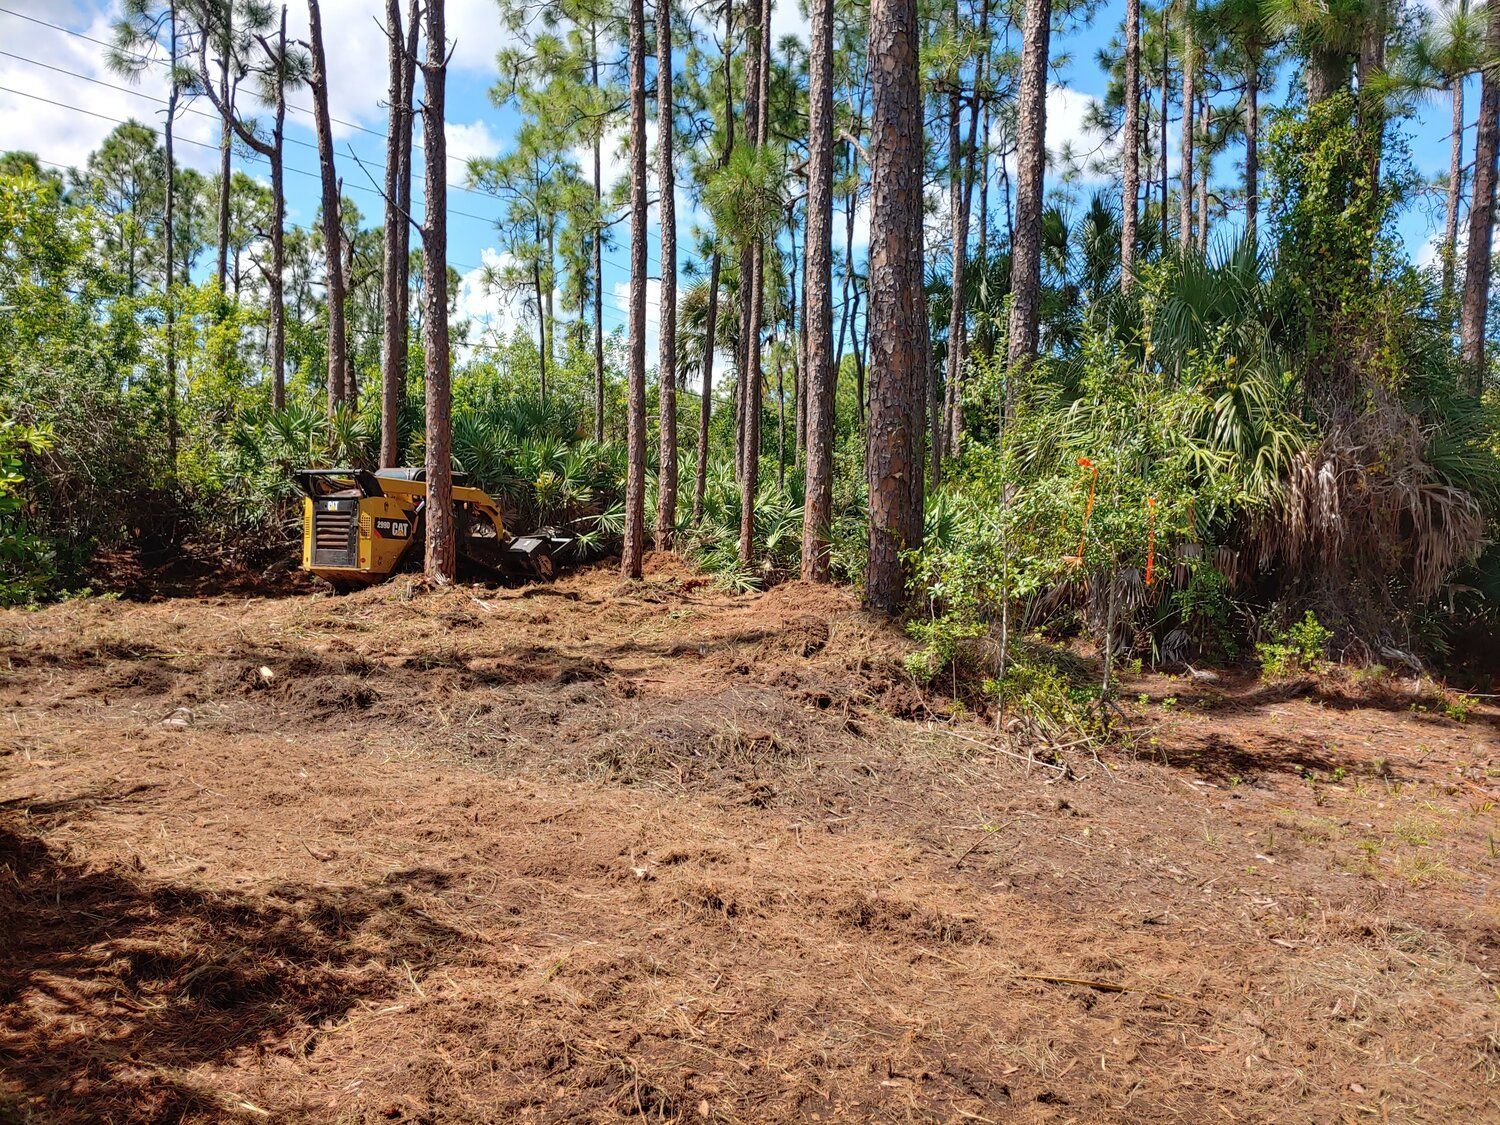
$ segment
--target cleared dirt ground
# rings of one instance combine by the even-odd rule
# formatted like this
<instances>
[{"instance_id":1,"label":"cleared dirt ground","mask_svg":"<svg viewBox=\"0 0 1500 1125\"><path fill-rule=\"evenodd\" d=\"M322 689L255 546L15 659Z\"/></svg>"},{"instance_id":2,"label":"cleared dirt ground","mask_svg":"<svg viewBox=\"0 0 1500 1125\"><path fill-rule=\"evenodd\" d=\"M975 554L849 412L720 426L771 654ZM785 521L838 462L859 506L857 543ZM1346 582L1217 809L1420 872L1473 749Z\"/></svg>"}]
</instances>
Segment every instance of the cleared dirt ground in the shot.
<instances>
[{"instance_id":1,"label":"cleared dirt ground","mask_svg":"<svg viewBox=\"0 0 1500 1125\"><path fill-rule=\"evenodd\" d=\"M953 717L901 673L902 635L863 616L850 595L791 584L761 596L726 595L667 559L634 586L601 568L540 588L419 592L405 580L348 597L180 598L145 605L92 599L0 619L0 1120L503 1120L1476 1121L1500 1116L1499 713L1481 706L1460 723L1405 682L1266 685L1146 676L1128 684L1136 747L1076 758L1071 779L994 754L985 723Z\"/></svg>"}]
</instances>

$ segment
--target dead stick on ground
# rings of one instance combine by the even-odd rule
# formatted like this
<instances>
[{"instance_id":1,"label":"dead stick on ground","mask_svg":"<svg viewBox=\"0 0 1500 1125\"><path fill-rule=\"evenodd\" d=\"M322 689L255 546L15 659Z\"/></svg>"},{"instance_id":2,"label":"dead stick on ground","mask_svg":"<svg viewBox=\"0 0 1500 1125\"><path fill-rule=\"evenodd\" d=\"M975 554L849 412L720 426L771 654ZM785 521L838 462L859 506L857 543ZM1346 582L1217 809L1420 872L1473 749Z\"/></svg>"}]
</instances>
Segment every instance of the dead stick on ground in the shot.
<instances>
[{"instance_id":1,"label":"dead stick on ground","mask_svg":"<svg viewBox=\"0 0 1500 1125\"><path fill-rule=\"evenodd\" d=\"M983 835L961 854L955 861L955 868L961 867L965 859L992 836L1011 824L1015 821L1013 819L992 827L988 826L982 826Z\"/></svg>"},{"instance_id":2,"label":"dead stick on ground","mask_svg":"<svg viewBox=\"0 0 1500 1125\"><path fill-rule=\"evenodd\" d=\"M934 726L929 729L943 733L953 738L967 742L1004 755L1029 765L1035 764L1054 770L1065 775L1067 771L1066 767L1032 757L1031 758L984 741L943 728Z\"/></svg>"},{"instance_id":3,"label":"dead stick on ground","mask_svg":"<svg viewBox=\"0 0 1500 1125\"><path fill-rule=\"evenodd\" d=\"M1189 998L1169 993L1110 982L1087 979L1039 974L1017 974L1018 978L1056 984L1064 984L1088 987L1101 991L1121 993L1138 993L1188 1004L1202 1008L1200 1003Z\"/></svg>"}]
</instances>

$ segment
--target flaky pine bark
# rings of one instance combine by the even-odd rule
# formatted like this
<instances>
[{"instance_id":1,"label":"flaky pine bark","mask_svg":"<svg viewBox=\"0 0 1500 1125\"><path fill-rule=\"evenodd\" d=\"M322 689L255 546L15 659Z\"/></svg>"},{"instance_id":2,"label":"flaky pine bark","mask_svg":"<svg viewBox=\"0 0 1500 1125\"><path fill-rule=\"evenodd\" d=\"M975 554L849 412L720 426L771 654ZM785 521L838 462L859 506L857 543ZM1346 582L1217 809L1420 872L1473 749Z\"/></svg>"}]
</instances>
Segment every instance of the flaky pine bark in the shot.
<instances>
[{"instance_id":1,"label":"flaky pine bark","mask_svg":"<svg viewBox=\"0 0 1500 1125\"><path fill-rule=\"evenodd\" d=\"M706 490L709 432L712 413L712 382L722 271L722 255L719 245L724 232L716 232L712 258L705 331L705 352L703 362L703 396L701 400L693 513L694 525L701 523ZM734 22L734 6L731 0L724 0L723 9L724 28L721 58L724 103L725 141L719 161L720 169L727 165L735 144L735 118L732 75L732 49ZM736 409L732 401L731 411Z\"/></svg>"},{"instance_id":2,"label":"flaky pine bark","mask_svg":"<svg viewBox=\"0 0 1500 1125\"><path fill-rule=\"evenodd\" d=\"M735 460L736 478L743 487L749 427L751 368L758 365L758 350L751 325L754 284L753 250L748 243L742 243L739 267L739 339L734 400L736 441ZM759 141L760 74L765 62L761 49L761 0L751 0L749 7L750 19L746 31L747 49L744 70L744 118L747 141L754 147Z\"/></svg>"},{"instance_id":3,"label":"flaky pine bark","mask_svg":"<svg viewBox=\"0 0 1500 1125\"><path fill-rule=\"evenodd\" d=\"M1164 254L1169 242L1169 209L1168 166L1170 87L1170 3L1161 9L1162 35L1161 68L1159 80L1159 95L1161 106L1159 126L1160 178L1160 247Z\"/></svg>"},{"instance_id":4,"label":"flaky pine bark","mask_svg":"<svg viewBox=\"0 0 1500 1125\"><path fill-rule=\"evenodd\" d=\"M708 302L706 317L700 409L692 520L695 526L701 522L706 490L709 434L712 412L712 385L718 309L718 293L721 277L722 262L720 252L715 248L711 260Z\"/></svg>"},{"instance_id":5,"label":"flaky pine bark","mask_svg":"<svg viewBox=\"0 0 1500 1125\"><path fill-rule=\"evenodd\" d=\"M1445 300L1451 301L1455 295L1457 255L1457 240L1463 181L1464 123L1465 104L1464 81L1460 78L1449 82L1451 106L1450 162L1442 253L1442 290Z\"/></svg>"},{"instance_id":6,"label":"flaky pine bark","mask_svg":"<svg viewBox=\"0 0 1500 1125\"><path fill-rule=\"evenodd\" d=\"M1023 45L1018 102L1015 210L1015 226L1012 247L1012 290L1007 357L1010 368L1029 363L1037 354L1039 338L1042 201L1045 162L1046 84L1050 42L1051 0L1027 0L1023 28ZM1013 379L1007 379L1005 411L1008 417L1012 407Z\"/></svg>"},{"instance_id":7,"label":"flaky pine bark","mask_svg":"<svg viewBox=\"0 0 1500 1125\"><path fill-rule=\"evenodd\" d=\"M869 48L873 94L870 155L872 167L872 214L869 256L871 375L867 468L869 491L869 549L865 593L871 607L895 615L906 601L906 570L902 555L921 544L923 404L926 381L923 352L925 317L922 283L923 126L918 56L919 28L915 0L871 0ZM1032 0L1028 7L1028 36L1033 18L1032 8L1049 8L1048 0Z\"/></svg>"},{"instance_id":8,"label":"flaky pine bark","mask_svg":"<svg viewBox=\"0 0 1500 1125\"><path fill-rule=\"evenodd\" d=\"M310 75L320 169L327 317L327 369L329 414L347 398L345 379L347 356L344 273L341 251L340 186L335 163L329 106L328 75L318 0L308 0L312 64Z\"/></svg>"},{"instance_id":9,"label":"flaky pine bark","mask_svg":"<svg viewBox=\"0 0 1500 1125\"><path fill-rule=\"evenodd\" d=\"M286 9L284 5L281 10L276 59L275 100L272 142L268 154L271 170L272 212L271 230L272 264L268 281L269 346L272 381L272 406L277 411L285 408L285 375L286 321L284 307L285 227L284 157L286 102L285 94L286 74Z\"/></svg>"},{"instance_id":10,"label":"flaky pine bark","mask_svg":"<svg viewBox=\"0 0 1500 1125\"><path fill-rule=\"evenodd\" d=\"M1485 329L1492 274L1492 237L1496 208L1497 157L1500 153L1500 63L1493 63L1483 71L1478 115L1475 166L1469 221L1466 271L1460 312L1459 331L1462 357L1472 374L1476 394L1483 391L1485 355ZM1492 57L1500 57L1500 17L1488 20L1486 42Z\"/></svg>"},{"instance_id":11,"label":"flaky pine bark","mask_svg":"<svg viewBox=\"0 0 1500 1125\"><path fill-rule=\"evenodd\" d=\"M1386 0L1372 0L1368 7L1355 68L1361 94L1360 105L1361 121L1369 127L1371 135L1369 154L1369 181L1372 185L1372 197L1376 196L1373 187L1378 187L1383 153L1384 130L1386 117L1384 97L1374 86L1385 69L1386 53L1387 19Z\"/></svg>"},{"instance_id":12,"label":"flaky pine bark","mask_svg":"<svg viewBox=\"0 0 1500 1125\"><path fill-rule=\"evenodd\" d=\"M1140 0L1127 0L1125 22L1124 103L1124 123L1121 141L1122 163L1121 288L1128 291L1134 283L1140 174Z\"/></svg>"},{"instance_id":13,"label":"flaky pine bark","mask_svg":"<svg viewBox=\"0 0 1500 1125\"><path fill-rule=\"evenodd\" d=\"M673 164L673 100L671 0L657 0L658 62L658 167L661 244L658 381L659 393L659 449L658 492L655 545L660 552L671 548L676 521L678 482L676 338L676 261L675 176Z\"/></svg>"},{"instance_id":14,"label":"flaky pine bark","mask_svg":"<svg viewBox=\"0 0 1500 1125\"><path fill-rule=\"evenodd\" d=\"M764 320L766 241L763 233L755 232L750 251L752 281L748 330L747 378L742 380L744 393L742 430L744 445L744 457L741 482L741 526L739 544L740 565L750 566L754 553L754 521L758 485L763 395L763 373L760 338ZM769 79L771 67L770 34L771 0L761 0L757 26L760 34L759 59L755 71L753 126L746 126L757 147L763 147L767 141L769 118Z\"/></svg>"},{"instance_id":15,"label":"flaky pine bark","mask_svg":"<svg viewBox=\"0 0 1500 1125\"><path fill-rule=\"evenodd\" d=\"M174 283L176 246L175 239L175 200L176 192L174 147L175 117L179 100L179 85L175 77L179 61L177 4L171 3L167 6L170 25L170 80L164 131L165 184L164 211L164 331L165 337L168 463L172 472L176 472L178 453L177 368L176 360Z\"/></svg>"},{"instance_id":16,"label":"flaky pine bark","mask_svg":"<svg viewBox=\"0 0 1500 1125\"><path fill-rule=\"evenodd\" d=\"M806 358L806 308L805 279L799 290L798 277L799 261L805 266L805 254L799 257L797 244L795 206L789 203L787 211L787 227L790 245L787 273L789 285L788 330L793 342L792 352L794 412L794 431L793 454L794 464L801 466L805 452L806 396L804 381Z\"/></svg>"},{"instance_id":17,"label":"flaky pine bark","mask_svg":"<svg viewBox=\"0 0 1500 1125\"><path fill-rule=\"evenodd\" d=\"M593 258L594 313L593 317L594 373L594 440L601 443L604 439L604 409L605 387L602 312L603 305L602 244L603 236L602 213L602 131L597 122L593 128L593 186L595 223L592 248ZM600 86L600 73L597 22L590 22L591 83L596 92Z\"/></svg>"},{"instance_id":18,"label":"flaky pine bark","mask_svg":"<svg viewBox=\"0 0 1500 1125\"><path fill-rule=\"evenodd\" d=\"M1182 107L1180 151L1179 226L1179 250L1184 257L1193 248L1194 161L1194 145L1197 125L1196 116L1197 99L1196 90L1197 57L1195 37L1193 0L1185 0L1182 58Z\"/></svg>"},{"instance_id":19,"label":"flaky pine bark","mask_svg":"<svg viewBox=\"0 0 1500 1125\"><path fill-rule=\"evenodd\" d=\"M399 0L386 0L390 108L386 148L385 207L382 285L382 386L380 466L395 467L400 459L398 421L404 390L407 347L406 311L400 298L408 283L408 213L401 205L401 185L404 178L409 181L410 111L407 77L410 66Z\"/></svg>"},{"instance_id":20,"label":"flaky pine bark","mask_svg":"<svg viewBox=\"0 0 1500 1125\"><path fill-rule=\"evenodd\" d=\"M807 391L805 492L801 566L802 578L822 583L829 580L829 532L832 516L833 450L836 384L832 353L832 228L834 147L833 68L834 0L810 0L808 192L804 276L806 354L803 380Z\"/></svg>"},{"instance_id":21,"label":"flaky pine bark","mask_svg":"<svg viewBox=\"0 0 1500 1125\"><path fill-rule=\"evenodd\" d=\"M1252 45L1247 48L1247 62L1245 76L1245 95L1244 130L1246 151L1244 165L1245 221L1245 237L1253 246L1258 240L1258 175L1259 169L1258 146L1260 72L1259 47Z\"/></svg>"},{"instance_id":22,"label":"flaky pine bark","mask_svg":"<svg viewBox=\"0 0 1500 1125\"><path fill-rule=\"evenodd\" d=\"M221 114L219 147L220 153L216 224L216 261L215 278L217 290L221 296L225 293L227 280L232 176L232 143L233 128L228 116ZM230 75L230 61L233 39L233 2L226 2L222 8L223 27L220 47L219 98L232 114L233 104ZM205 39L209 38L205 27Z\"/></svg>"},{"instance_id":23,"label":"flaky pine bark","mask_svg":"<svg viewBox=\"0 0 1500 1125\"><path fill-rule=\"evenodd\" d=\"M627 384L627 469L625 493L625 517L621 569L625 578L640 579L644 549L644 506L646 469L645 336L647 261L647 173L645 87L645 21L643 0L628 0L628 60L630 155L630 267Z\"/></svg>"},{"instance_id":24,"label":"flaky pine bark","mask_svg":"<svg viewBox=\"0 0 1500 1125\"><path fill-rule=\"evenodd\" d=\"M1197 208L1197 220L1196 243L1199 253L1206 252L1208 237L1208 184L1211 168L1211 157L1207 144L1210 119L1210 109L1207 98L1203 96L1200 100L1201 105L1199 127L1199 133L1205 142L1199 147L1199 168L1196 186Z\"/></svg>"},{"instance_id":25,"label":"flaky pine bark","mask_svg":"<svg viewBox=\"0 0 1500 1125\"><path fill-rule=\"evenodd\" d=\"M426 500L426 574L430 582L446 586L456 577L456 534L452 490L451 379L449 345L447 254L447 162L445 132L446 45L444 10L445 0L426 0L426 57L422 67L424 90L423 117L425 210L423 228L423 293L426 305L424 320L426 433L425 438Z\"/></svg>"},{"instance_id":26,"label":"flaky pine bark","mask_svg":"<svg viewBox=\"0 0 1500 1125\"><path fill-rule=\"evenodd\" d=\"M1309 106L1316 105L1349 84L1352 56L1343 49L1314 44L1308 53L1305 66L1306 99Z\"/></svg>"}]
</instances>

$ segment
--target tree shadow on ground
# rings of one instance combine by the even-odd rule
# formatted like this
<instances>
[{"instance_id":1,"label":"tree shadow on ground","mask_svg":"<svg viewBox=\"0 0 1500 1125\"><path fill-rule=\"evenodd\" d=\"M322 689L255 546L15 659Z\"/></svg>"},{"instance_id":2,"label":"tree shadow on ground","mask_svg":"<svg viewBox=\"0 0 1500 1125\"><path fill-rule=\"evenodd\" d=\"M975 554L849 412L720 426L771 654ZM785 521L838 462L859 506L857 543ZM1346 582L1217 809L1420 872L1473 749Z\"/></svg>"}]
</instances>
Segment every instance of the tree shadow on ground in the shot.
<instances>
[{"instance_id":1,"label":"tree shadow on ground","mask_svg":"<svg viewBox=\"0 0 1500 1125\"><path fill-rule=\"evenodd\" d=\"M186 1077L197 1066L225 1062L243 1051L306 1051L318 1027L337 1021L359 1002L391 995L411 965L421 968L464 939L463 935L408 907L401 883L431 881L423 872L398 873L378 888L283 883L256 895L155 881L127 868L98 869L79 865L35 835L15 816L0 815L0 1121L152 1121L224 1115L232 1106Z\"/></svg>"},{"instance_id":2,"label":"tree shadow on ground","mask_svg":"<svg viewBox=\"0 0 1500 1125\"><path fill-rule=\"evenodd\" d=\"M1173 745L1162 745L1155 748L1154 759L1164 765L1179 769L1189 769L1208 780L1223 784L1248 781L1269 773L1331 776L1341 770L1347 774L1372 773L1371 763L1358 758L1333 755L1307 741L1288 738L1257 736L1252 750L1217 731L1198 737L1178 738Z\"/></svg>"}]
</instances>

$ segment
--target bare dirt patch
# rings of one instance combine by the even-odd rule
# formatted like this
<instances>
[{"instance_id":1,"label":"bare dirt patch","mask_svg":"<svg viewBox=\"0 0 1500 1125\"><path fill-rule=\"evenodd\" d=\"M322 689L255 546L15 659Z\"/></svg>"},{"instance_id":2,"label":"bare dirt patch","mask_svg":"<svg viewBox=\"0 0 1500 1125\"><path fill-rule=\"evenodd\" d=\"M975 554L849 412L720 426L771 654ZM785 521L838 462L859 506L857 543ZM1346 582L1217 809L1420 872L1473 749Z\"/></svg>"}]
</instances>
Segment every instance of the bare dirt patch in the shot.
<instances>
[{"instance_id":1,"label":"bare dirt patch","mask_svg":"<svg viewBox=\"0 0 1500 1125\"><path fill-rule=\"evenodd\" d=\"M668 559L655 559L644 585L599 568L544 587L423 592L404 579L347 597L176 598L140 605L89 599L0 619L0 1117L21 1120L736 1120L1480 1120L1500 1113L1495 804L1500 795L1497 712L1482 706L1460 724L1412 696L1145 677L1131 686L1139 749L1083 763L1066 783L940 733L946 711L901 672L902 635L862 614L848 594L792 584L760 596L728 596Z\"/></svg>"}]
</instances>

